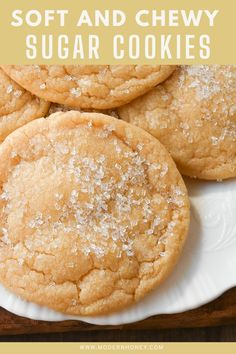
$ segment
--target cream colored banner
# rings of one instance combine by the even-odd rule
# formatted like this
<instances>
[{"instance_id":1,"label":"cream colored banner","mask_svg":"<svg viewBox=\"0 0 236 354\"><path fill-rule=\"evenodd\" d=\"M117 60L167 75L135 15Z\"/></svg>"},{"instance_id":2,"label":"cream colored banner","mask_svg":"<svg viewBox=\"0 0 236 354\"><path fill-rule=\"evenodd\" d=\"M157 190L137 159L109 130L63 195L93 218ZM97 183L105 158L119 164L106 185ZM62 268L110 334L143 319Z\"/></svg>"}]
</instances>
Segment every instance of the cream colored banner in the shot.
<instances>
[{"instance_id":1,"label":"cream colored banner","mask_svg":"<svg viewBox=\"0 0 236 354\"><path fill-rule=\"evenodd\" d=\"M119 354L138 353L142 354L145 353L182 354L199 354L203 352L210 354L222 354L222 352L229 354L235 354L236 344L234 343L147 343L136 343L132 342L126 343L109 343L103 342L105 343L10 343L4 343L0 344L1 353L15 354L16 352L20 354L32 354L32 352L36 354L41 354L42 352L46 354L55 352L58 354L97 353L121 353Z\"/></svg>"},{"instance_id":2,"label":"cream colored banner","mask_svg":"<svg viewBox=\"0 0 236 354\"><path fill-rule=\"evenodd\" d=\"M231 64L236 63L235 34L235 24L236 2L231 0L199 0L195 1L183 0L174 1L168 0L135 0L90 1L54 0L49 1L39 0L30 1L26 0L17 1L9 0L0 2L1 50L0 64L30 64L34 63L49 64L57 63L64 64L154 64L158 63L175 64L180 63Z\"/></svg>"}]
</instances>

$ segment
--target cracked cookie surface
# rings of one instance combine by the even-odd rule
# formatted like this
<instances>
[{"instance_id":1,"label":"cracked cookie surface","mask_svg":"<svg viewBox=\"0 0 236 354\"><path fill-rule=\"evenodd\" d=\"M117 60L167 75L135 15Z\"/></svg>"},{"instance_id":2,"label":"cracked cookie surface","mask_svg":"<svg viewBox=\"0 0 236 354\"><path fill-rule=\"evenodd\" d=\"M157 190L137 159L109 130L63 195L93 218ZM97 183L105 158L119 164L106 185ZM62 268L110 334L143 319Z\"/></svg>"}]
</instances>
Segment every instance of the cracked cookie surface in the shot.
<instances>
[{"instance_id":1,"label":"cracked cookie surface","mask_svg":"<svg viewBox=\"0 0 236 354\"><path fill-rule=\"evenodd\" d=\"M0 142L2 142L8 134L9 135L13 131L18 128L32 120L44 116L49 111L50 103L43 100L33 95L15 82L0 68Z\"/></svg>"},{"instance_id":2,"label":"cracked cookie surface","mask_svg":"<svg viewBox=\"0 0 236 354\"><path fill-rule=\"evenodd\" d=\"M71 65L64 66L60 65L5 65L1 67L18 83L37 96L55 103L59 103L76 108L99 109L110 109L122 105L143 94L164 80L175 70L175 66L161 65L152 66L146 65Z\"/></svg>"},{"instance_id":3,"label":"cracked cookie surface","mask_svg":"<svg viewBox=\"0 0 236 354\"><path fill-rule=\"evenodd\" d=\"M189 205L187 193L184 183L172 159L164 147L154 138L144 131L127 123L102 114L71 112L55 113L46 119L42 118L28 124L9 135L0 147L0 183L1 189L0 204L1 221L0 250L0 280L6 287L26 300L69 314L96 315L119 310L139 300L166 278L175 264L181 252L185 240L189 222Z\"/></svg>"},{"instance_id":4,"label":"cracked cookie surface","mask_svg":"<svg viewBox=\"0 0 236 354\"><path fill-rule=\"evenodd\" d=\"M118 109L119 116L125 120L144 129L160 140L171 154L181 172L186 175L206 179L223 179L236 177L236 66L206 65L199 66L183 66L178 68L169 79L140 98Z\"/></svg>"}]
</instances>

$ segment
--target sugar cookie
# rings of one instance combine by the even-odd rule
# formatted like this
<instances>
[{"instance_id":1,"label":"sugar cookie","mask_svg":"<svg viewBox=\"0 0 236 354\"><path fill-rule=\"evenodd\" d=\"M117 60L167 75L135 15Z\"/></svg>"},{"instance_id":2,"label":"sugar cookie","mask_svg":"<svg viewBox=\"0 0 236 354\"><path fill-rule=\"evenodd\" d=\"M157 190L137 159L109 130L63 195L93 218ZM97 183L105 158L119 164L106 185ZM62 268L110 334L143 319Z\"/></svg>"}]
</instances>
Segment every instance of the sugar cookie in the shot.
<instances>
[{"instance_id":1,"label":"sugar cookie","mask_svg":"<svg viewBox=\"0 0 236 354\"><path fill-rule=\"evenodd\" d=\"M199 66L183 66L177 69L169 79L140 98L122 107L118 111L121 118L144 129L160 140L171 154L181 172L186 175L206 179L224 179L236 176L236 66L204 65Z\"/></svg>"},{"instance_id":2,"label":"sugar cookie","mask_svg":"<svg viewBox=\"0 0 236 354\"><path fill-rule=\"evenodd\" d=\"M4 140L6 136L19 127L25 124L34 119L44 116L49 111L50 103L36 97L21 87L8 76L4 72L1 68L0 70L0 143Z\"/></svg>"},{"instance_id":3,"label":"sugar cookie","mask_svg":"<svg viewBox=\"0 0 236 354\"><path fill-rule=\"evenodd\" d=\"M59 65L6 65L1 67L18 83L37 96L52 102L63 104L76 108L95 109L107 109L116 107L126 103L148 91L150 89L164 80L174 71L175 66L161 65L152 66L146 65L69 65L65 66Z\"/></svg>"},{"instance_id":4,"label":"sugar cookie","mask_svg":"<svg viewBox=\"0 0 236 354\"><path fill-rule=\"evenodd\" d=\"M185 185L168 152L158 141L146 132L123 121L99 113L82 113L71 111L63 113L55 113L48 118L35 120L9 135L0 147L1 225L0 250L0 281L8 288L23 298L68 314L95 315L118 310L137 301L166 278L178 259L185 240L189 222L189 204Z\"/></svg>"}]
</instances>

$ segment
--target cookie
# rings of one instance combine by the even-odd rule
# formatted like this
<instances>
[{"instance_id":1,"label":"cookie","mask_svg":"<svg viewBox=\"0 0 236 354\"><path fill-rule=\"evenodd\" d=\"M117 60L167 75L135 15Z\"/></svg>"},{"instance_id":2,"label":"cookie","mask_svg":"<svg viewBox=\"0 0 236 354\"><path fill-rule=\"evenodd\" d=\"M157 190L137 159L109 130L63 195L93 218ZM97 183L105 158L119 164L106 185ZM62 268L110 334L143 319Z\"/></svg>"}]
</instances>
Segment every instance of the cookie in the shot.
<instances>
[{"instance_id":1,"label":"cookie","mask_svg":"<svg viewBox=\"0 0 236 354\"><path fill-rule=\"evenodd\" d=\"M108 109L116 107L129 102L133 99L143 94L167 78L174 70L176 66L166 66L158 65L154 66L142 65L71 65L64 66L60 65L30 65L26 66L20 65L4 65L3 68L13 79L25 88L37 96L55 103L59 103L76 108L95 109Z\"/></svg>"},{"instance_id":2,"label":"cookie","mask_svg":"<svg viewBox=\"0 0 236 354\"><path fill-rule=\"evenodd\" d=\"M180 171L185 175L202 179L213 180L231 178L236 176L236 67L215 65L211 66L202 65L198 66L183 66L177 69L169 79L140 98L123 107L119 108L118 113L121 118L144 129L160 140L168 150L174 159Z\"/></svg>"},{"instance_id":3,"label":"cookie","mask_svg":"<svg viewBox=\"0 0 236 354\"><path fill-rule=\"evenodd\" d=\"M49 111L50 103L36 97L21 87L16 83L0 69L0 143L4 140L6 136L19 127L25 124L34 119L44 116Z\"/></svg>"},{"instance_id":4,"label":"cookie","mask_svg":"<svg viewBox=\"0 0 236 354\"><path fill-rule=\"evenodd\" d=\"M172 159L164 147L154 138L146 132L123 121L99 113L82 113L72 111L64 113L55 113L48 118L35 120L9 135L0 147L1 225L0 250L0 281L9 289L23 298L68 314L79 315L97 315L119 310L137 301L164 280L174 266L181 252L185 240L189 222L189 204L185 185Z\"/></svg>"}]
</instances>

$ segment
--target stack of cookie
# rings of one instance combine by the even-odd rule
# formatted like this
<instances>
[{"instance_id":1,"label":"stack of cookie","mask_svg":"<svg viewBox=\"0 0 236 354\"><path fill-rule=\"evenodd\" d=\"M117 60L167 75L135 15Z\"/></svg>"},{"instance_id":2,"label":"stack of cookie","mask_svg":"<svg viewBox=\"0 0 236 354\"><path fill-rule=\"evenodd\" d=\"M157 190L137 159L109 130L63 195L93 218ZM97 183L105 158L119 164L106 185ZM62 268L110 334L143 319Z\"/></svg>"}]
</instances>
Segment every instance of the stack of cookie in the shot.
<instances>
[{"instance_id":1,"label":"stack of cookie","mask_svg":"<svg viewBox=\"0 0 236 354\"><path fill-rule=\"evenodd\" d=\"M236 68L232 66L120 66L46 66L40 65L24 66L3 65L0 74L1 91L0 148L0 185L1 189L0 208L0 283L24 299L68 314L95 315L117 311L139 300L164 280L169 274L180 256L187 234L189 223L189 204L187 191L181 174L202 179L220 180L236 176Z\"/></svg>"}]
</instances>

